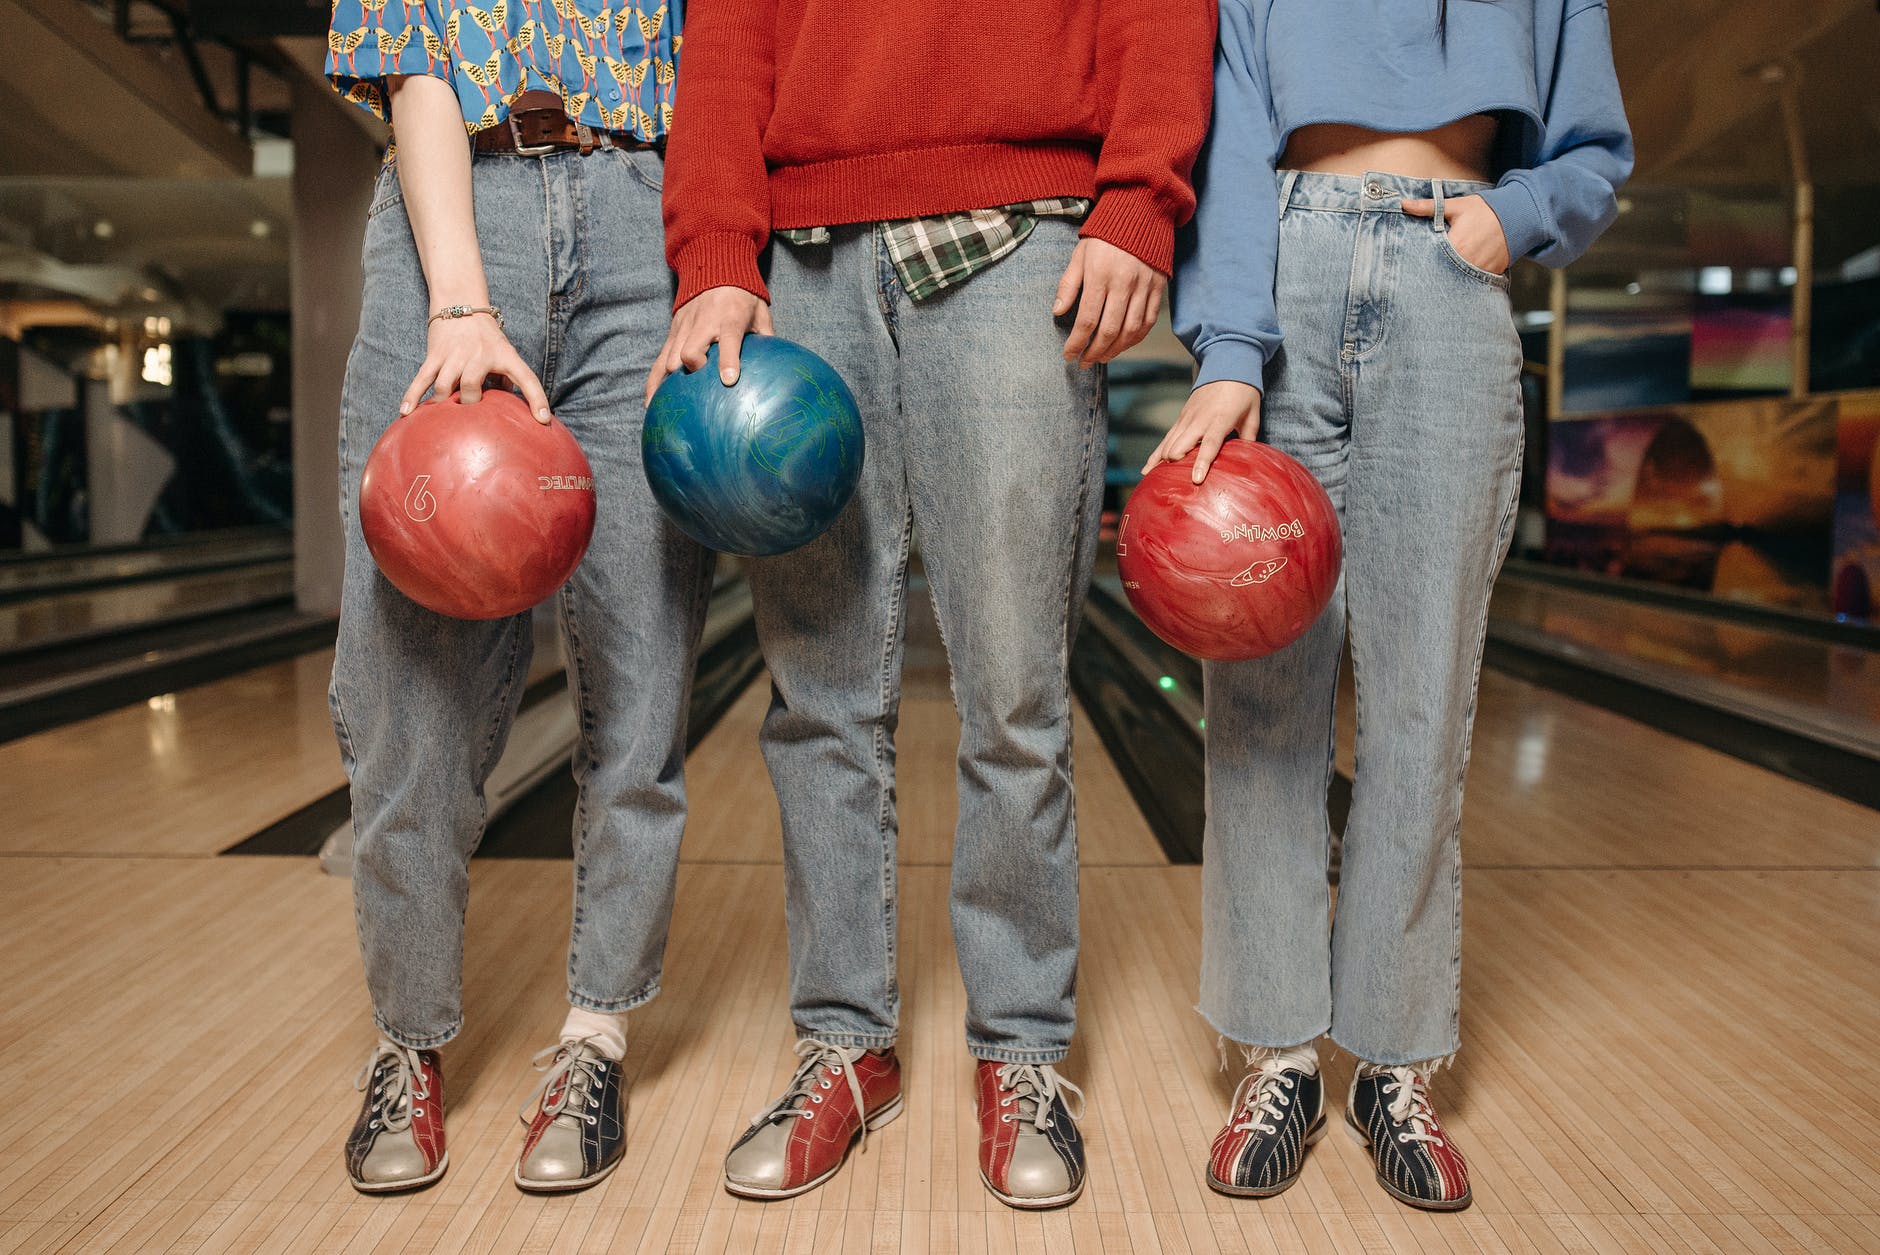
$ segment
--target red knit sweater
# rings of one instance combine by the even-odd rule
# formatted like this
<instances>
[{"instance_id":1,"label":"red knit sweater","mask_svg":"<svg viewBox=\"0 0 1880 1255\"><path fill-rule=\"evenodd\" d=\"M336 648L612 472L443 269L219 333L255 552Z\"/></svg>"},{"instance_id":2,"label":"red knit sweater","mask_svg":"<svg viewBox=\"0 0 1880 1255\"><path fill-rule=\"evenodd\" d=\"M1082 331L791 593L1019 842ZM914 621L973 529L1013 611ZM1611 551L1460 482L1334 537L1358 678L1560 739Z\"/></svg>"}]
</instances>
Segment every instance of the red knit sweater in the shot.
<instances>
[{"instance_id":1,"label":"red knit sweater","mask_svg":"<svg viewBox=\"0 0 1880 1255\"><path fill-rule=\"evenodd\" d=\"M1216 0L694 0L687 7L677 98L665 169L664 197L668 258L679 277L678 305L711 286L734 285L767 297L756 260L772 229L913 218L1064 195L1096 198L1082 234L1114 243L1166 274L1171 269L1174 231L1195 208L1190 173L1209 120Z\"/></svg>"}]
</instances>

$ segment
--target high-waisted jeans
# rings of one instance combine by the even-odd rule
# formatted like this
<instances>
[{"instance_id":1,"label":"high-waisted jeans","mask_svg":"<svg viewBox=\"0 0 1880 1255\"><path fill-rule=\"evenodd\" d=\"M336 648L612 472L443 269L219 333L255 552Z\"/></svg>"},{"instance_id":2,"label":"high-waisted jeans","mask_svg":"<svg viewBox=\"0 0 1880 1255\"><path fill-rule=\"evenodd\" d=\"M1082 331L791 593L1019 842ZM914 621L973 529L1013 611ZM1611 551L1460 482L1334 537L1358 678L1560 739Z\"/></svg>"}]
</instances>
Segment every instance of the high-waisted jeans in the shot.
<instances>
[{"instance_id":1,"label":"high-waisted jeans","mask_svg":"<svg viewBox=\"0 0 1880 1255\"><path fill-rule=\"evenodd\" d=\"M1101 373L1062 360L1066 329L1051 317L1053 293L1078 238L1076 223L1046 217L1017 251L960 285L916 303L903 292L877 227L838 227L829 245L776 245L770 280L777 333L817 351L843 374L861 406L868 449L856 497L832 529L807 547L751 565L758 628L774 689L761 740L783 817L793 1016L800 1031L846 1047L888 1046L898 1030L895 754L910 541L916 534L948 653L962 732L958 753L959 812L952 867L951 919L967 997L966 1044L977 1058L1046 1064L1062 1059L1072 1038L1078 941L1077 847L1073 813L1068 652L1087 587L1101 502L1105 433Z\"/></svg>"},{"instance_id":2,"label":"high-waisted jeans","mask_svg":"<svg viewBox=\"0 0 1880 1255\"><path fill-rule=\"evenodd\" d=\"M1248 1045L1285 1047L1326 1034L1364 1061L1388 1064L1426 1063L1458 1049L1461 930L1459 824L1490 586L1508 547L1521 463L1520 347L1511 317L1507 278L1471 266L1448 242L1441 202L1481 190L1482 184L1281 172L1277 300L1285 345L1269 369L1260 436L1313 470L1339 509L1345 540L1343 577L1325 613L1299 641L1264 659L1205 667L1208 755L1201 1011L1224 1036ZM1333 764L1335 692L1347 635L1355 680L1356 761L1335 918L1327 906L1328 786ZM1435 220L1404 215L1403 198L1438 198Z\"/></svg>"},{"instance_id":3,"label":"high-waisted jeans","mask_svg":"<svg viewBox=\"0 0 1880 1255\"><path fill-rule=\"evenodd\" d=\"M695 647L710 586L711 557L665 521L644 481L640 457L644 381L667 327L672 279L663 259L658 156L600 148L589 155L478 156L472 166L477 231L492 299L507 316L507 335L546 387L553 410L579 440L595 472L597 517L588 555L558 597L570 685L578 707L573 913L568 965L571 1003L607 1013L630 1009L657 993L686 810L683 786L684 727ZM449 1040L461 1026L460 974L469 859L484 830L484 783L502 751L531 661L530 616L474 623L433 614L405 598L376 569L361 535L356 496L363 465L425 355L429 300L395 175L383 174L364 238L364 307L343 390L340 503L348 548L331 708L352 787L355 911L369 989L380 1029L398 1043L422 1049Z\"/></svg>"}]
</instances>

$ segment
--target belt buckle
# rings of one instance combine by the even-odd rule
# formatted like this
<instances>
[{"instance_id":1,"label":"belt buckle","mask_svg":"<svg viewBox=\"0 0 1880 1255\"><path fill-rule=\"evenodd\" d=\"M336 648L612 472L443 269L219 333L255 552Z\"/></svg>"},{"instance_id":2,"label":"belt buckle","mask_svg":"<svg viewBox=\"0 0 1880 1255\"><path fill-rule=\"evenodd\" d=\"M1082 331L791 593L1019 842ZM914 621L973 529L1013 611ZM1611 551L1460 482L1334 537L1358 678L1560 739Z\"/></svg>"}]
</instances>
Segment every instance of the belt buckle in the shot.
<instances>
[{"instance_id":1,"label":"belt buckle","mask_svg":"<svg viewBox=\"0 0 1880 1255\"><path fill-rule=\"evenodd\" d=\"M529 157L542 156L558 151L559 145L552 141L535 144L526 144L522 138L517 119L518 115L512 112L507 121L515 146L516 154Z\"/></svg>"}]
</instances>

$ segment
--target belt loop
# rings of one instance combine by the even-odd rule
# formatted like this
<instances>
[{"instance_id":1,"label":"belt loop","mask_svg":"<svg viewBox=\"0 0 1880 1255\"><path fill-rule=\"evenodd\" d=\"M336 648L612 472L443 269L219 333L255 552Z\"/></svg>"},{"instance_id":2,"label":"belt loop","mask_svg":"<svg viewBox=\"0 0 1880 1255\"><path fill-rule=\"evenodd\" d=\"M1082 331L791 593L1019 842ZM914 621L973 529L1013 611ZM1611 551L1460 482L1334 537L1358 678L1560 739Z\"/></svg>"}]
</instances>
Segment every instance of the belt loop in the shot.
<instances>
[{"instance_id":1,"label":"belt loop","mask_svg":"<svg viewBox=\"0 0 1880 1255\"><path fill-rule=\"evenodd\" d=\"M1298 169L1288 169L1284 171L1278 195L1279 209L1279 216L1282 220L1287 213L1299 174Z\"/></svg>"},{"instance_id":2,"label":"belt loop","mask_svg":"<svg viewBox=\"0 0 1880 1255\"><path fill-rule=\"evenodd\" d=\"M1434 229L1438 234L1446 234L1445 206L1444 185L1443 180L1439 178L1431 181L1432 190L1433 208L1432 220Z\"/></svg>"}]
</instances>

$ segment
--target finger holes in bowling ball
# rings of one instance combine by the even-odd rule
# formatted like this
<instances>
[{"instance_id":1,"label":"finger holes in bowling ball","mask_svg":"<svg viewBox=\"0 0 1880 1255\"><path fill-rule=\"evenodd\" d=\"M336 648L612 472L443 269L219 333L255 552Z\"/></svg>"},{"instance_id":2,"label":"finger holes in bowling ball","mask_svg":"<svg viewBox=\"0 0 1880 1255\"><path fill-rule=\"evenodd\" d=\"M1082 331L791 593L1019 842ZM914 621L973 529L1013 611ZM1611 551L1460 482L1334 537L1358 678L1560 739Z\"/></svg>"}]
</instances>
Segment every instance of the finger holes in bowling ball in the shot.
<instances>
[{"instance_id":1,"label":"finger holes in bowling ball","mask_svg":"<svg viewBox=\"0 0 1880 1255\"><path fill-rule=\"evenodd\" d=\"M557 591L579 564L591 538L595 517L594 477L586 457L568 429L558 421L540 425L515 393L491 390L474 403L461 403L456 395L426 402L390 425L367 460L360 490L360 517L366 543L383 575L406 596L436 613L473 620L502 618L525 612Z\"/></svg>"},{"instance_id":2,"label":"finger holes in bowling ball","mask_svg":"<svg viewBox=\"0 0 1880 1255\"><path fill-rule=\"evenodd\" d=\"M784 339L752 334L742 342L738 383L727 387L720 379L716 344L699 370L671 375L658 388L648 409L642 436L643 465L650 488L669 519L699 543L726 553L756 556L780 554L811 542L834 522L853 495L864 461L863 428L853 395L834 368L809 350Z\"/></svg>"},{"instance_id":3,"label":"finger holes in bowling ball","mask_svg":"<svg viewBox=\"0 0 1880 1255\"><path fill-rule=\"evenodd\" d=\"M1191 483L1193 455L1152 467L1132 494L1120 518L1117 542L1118 571L1131 606L1160 639L1195 657L1221 662L1265 657L1302 636L1328 605L1339 575L1343 546L1334 506L1317 479L1297 461L1268 445L1237 439L1225 443L1202 484Z\"/></svg>"}]
</instances>

